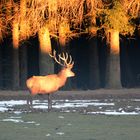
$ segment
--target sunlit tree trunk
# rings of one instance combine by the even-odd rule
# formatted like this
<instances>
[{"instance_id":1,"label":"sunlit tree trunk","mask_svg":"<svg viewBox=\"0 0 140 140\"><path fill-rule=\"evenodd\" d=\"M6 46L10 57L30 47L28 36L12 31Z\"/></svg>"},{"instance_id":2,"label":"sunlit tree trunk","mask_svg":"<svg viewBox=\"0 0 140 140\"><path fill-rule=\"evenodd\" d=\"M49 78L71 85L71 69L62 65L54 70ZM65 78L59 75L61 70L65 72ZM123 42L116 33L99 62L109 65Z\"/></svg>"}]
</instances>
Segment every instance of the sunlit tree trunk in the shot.
<instances>
[{"instance_id":1,"label":"sunlit tree trunk","mask_svg":"<svg viewBox=\"0 0 140 140\"><path fill-rule=\"evenodd\" d=\"M39 67L40 75L46 75L54 73L54 63L53 59L49 56L49 52L50 54L52 50L51 43L50 35L48 29L45 27L41 29L38 34L39 36L40 49L39 54Z\"/></svg>"},{"instance_id":2,"label":"sunlit tree trunk","mask_svg":"<svg viewBox=\"0 0 140 140\"><path fill-rule=\"evenodd\" d=\"M13 26L12 30L13 44L13 54L12 52L13 58L12 62L13 72L13 89L19 89L20 85L19 72L19 47L18 49L19 45L19 27L18 16L15 15L15 18L13 19L13 23L12 27ZM18 11L18 7L16 7L13 9L17 12L15 13L19 13L16 11Z\"/></svg>"},{"instance_id":3,"label":"sunlit tree trunk","mask_svg":"<svg viewBox=\"0 0 140 140\"><path fill-rule=\"evenodd\" d=\"M106 88L119 88L123 87L121 85L121 81L120 66L120 52L119 37L119 31L111 30L109 34L109 41L108 39L109 47L109 51L107 61L106 77Z\"/></svg>"},{"instance_id":4,"label":"sunlit tree trunk","mask_svg":"<svg viewBox=\"0 0 140 140\"><path fill-rule=\"evenodd\" d=\"M89 48L90 46L89 51L89 85L90 89L95 89L100 87L100 83L99 68L99 60L97 44L97 38L95 37L93 38L91 38L89 44Z\"/></svg>"},{"instance_id":5,"label":"sunlit tree trunk","mask_svg":"<svg viewBox=\"0 0 140 140\"><path fill-rule=\"evenodd\" d=\"M59 42L62 47L65 47L66 45L67 37L67 33L71 32L70 31L70 25L65 21L61 22L61 24L59 26L58 33L59 31Z\"/></svg>"},{"instance_id":6,"label":"sunlit tree trunk","mask_svg":"<svg viewBox=\"0 0 140 140\"><path fill-rule=\"evenodd\" d=\"M27 32L26 34L27 30L27 25L28 27L26 20L26 0L20 0L20 16L21 14L20 21L20 39L23 40L27 38Z\"/></svg>"}]
</instances>

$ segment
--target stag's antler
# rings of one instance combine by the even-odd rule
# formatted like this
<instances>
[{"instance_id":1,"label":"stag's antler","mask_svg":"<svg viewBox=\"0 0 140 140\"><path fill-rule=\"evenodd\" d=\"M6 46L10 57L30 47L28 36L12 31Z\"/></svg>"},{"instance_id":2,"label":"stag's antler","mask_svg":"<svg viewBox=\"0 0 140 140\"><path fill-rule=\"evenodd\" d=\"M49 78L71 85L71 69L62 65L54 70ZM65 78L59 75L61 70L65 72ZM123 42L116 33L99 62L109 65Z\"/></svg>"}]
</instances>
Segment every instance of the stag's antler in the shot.
<instances>
[{"instance_id":1,"label":"stag's antler","mask_svg":"<svg viewBox=\"0 0 140 140\"><path fill-rule=\"evenodd\" d=\"M74 64L74 60L73 62L72 59L71 55L68 55L68 53L63 53L58 55L59 59L59 61L56 57L56 51L54 50L52 54L48 54L50 55L50 57L54 58L55 61L59 64L64 67L71 68L72 68ZM63 61L63 63L60 62ZM69 58L69 63L68 61Z\"/></svg>"},{"instance_id":2,"label":"stag's antler","mask_svg":"<svg viewBox=\"0 0 140 140\"><path fill-rule=\"evenodd\" d=\"M54 58L55 61L62 66L65 66L58 60L57 60L56 56L56 52L55 49L51 55L49 52L49 56L53 58Z\"/></svg>"}]
</instances>

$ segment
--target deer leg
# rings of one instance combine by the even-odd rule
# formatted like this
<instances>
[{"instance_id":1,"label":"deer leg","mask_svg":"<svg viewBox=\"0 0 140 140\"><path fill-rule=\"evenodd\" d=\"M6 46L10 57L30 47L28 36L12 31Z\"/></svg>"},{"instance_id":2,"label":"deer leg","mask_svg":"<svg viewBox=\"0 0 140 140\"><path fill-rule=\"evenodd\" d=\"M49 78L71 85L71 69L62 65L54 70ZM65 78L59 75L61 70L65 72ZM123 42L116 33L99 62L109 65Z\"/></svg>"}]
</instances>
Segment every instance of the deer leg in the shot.
<instances>
[{"instance_id":1,"label":"deer leg","mask_svg":"<svg viewBox=\"0 0 140 140\"><path fill-rule=\"evenodd\" d=\"M32 96L30 95L31 96L27 97L27 111L32 111L33 108L32 103Z\"/></svg>"},{"instance_id":2,"label":"deer leg","mask_svg":"<svg viewBox=\"0 0 140 140\"><path fill-rule=\"evenodd\" d=\"M33 101L31 93L28 98L27 96L27 104L28 106L32 106L32 99Z\"/></svg>"},{"instance_id":3,"label":"deer leg","mask_svg":"<svg viewBox=\"0 0 140 140\"><path fill-rule=\"evenodd\" d=\"M52 103L51 98L50 96L52 95L48 94L48 111L50 111L52 107Z\"/></svg>"}]
</instances>

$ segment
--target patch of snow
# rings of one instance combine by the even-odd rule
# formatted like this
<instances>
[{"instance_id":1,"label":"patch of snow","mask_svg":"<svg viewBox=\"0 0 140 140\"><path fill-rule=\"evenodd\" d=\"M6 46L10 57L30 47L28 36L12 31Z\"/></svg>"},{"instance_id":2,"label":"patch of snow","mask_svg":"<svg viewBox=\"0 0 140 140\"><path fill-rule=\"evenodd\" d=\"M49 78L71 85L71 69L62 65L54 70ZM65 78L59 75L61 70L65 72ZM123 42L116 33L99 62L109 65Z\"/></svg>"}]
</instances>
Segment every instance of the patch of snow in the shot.
<instances>
[{"instance_id":1,"label":"patch of snow","mask_svg":"<svg viewBox=\"0 0 140 140\"><path fill-rule=\"evenodd\" d=\"M4 119L1 121L8 122L21 123L23 123L23 120L19 119L15 119L7 118L9 119Z\"/></svg>"},{"instance_id":2,"label":"patch of snow","mask_svg":"<svg viewBox=\"0 0 140 140\"><path fill-rule=\"evenodd\" d=\"M24 123L30 124L33 124L37 122L34 121L28 121Z\"/></svg>"},{"instance_id":3,"label":"patch of snow","mask_svg":"<svg viewBox=\"0 0 140 140\"><path fill-rule=\"evenodd\" d=\"M111 111L107 112L108 111L99 111L95 112L87 112L87 114L97 114L110 115L140 115L140 113L134 112L126 112L122 111L124 112Z\"/></svg>"},{"instance_id":4,"label":"patch of snow","mask_svg":"<svg viewBox=\"0 0 140 140\"><path fill-rule=\"evenodd\" d=\"M47 137L51 136L51 134L47 133L49 134L46 134Z\"/></svg>"},{"instance_id":5,"label":"patch of snow","mask_svg":"<svg viewBox=\"0 0 140 140\"><path fill-rule=\"evenodd\" d=\"M140 111L140 107L138 107L134 108L138 111Z\"/></svg>"},{"instance_id":6,"label":"patch of snow","mask_svg":"<svg viewBox=\"0 0 140 140\"><path fill-rule=\"evenodd\" d=\"M130 100L133 101L140 102L140 99L134 99Z\"/></svg>"},{"instance_id":7,"label":"patch of snow","mask_svg":"<svg viewBox=\"0 0 140 140\"><path fill-rule=\"evenodd\" d=\"M22 114L22 111L14 111L14 113L18 115Z\"/></svg>"},{"instance_id":8,"label":"patch of snow","mask_svg":"<svg viewBox=\"0 0 140 140\"><path fill-rule=\"evenodd\" d=\"M37 123L34 125L38 126L41 124L39 123Z\"/></svg>"},{"instance_id":9,"label":"patch of snow","mask_svg":"<svg viewBox=\"0 0 140 140\"><path fill-rule=\"evenodd\" d=\"M27 101L25 100L11 100L7 101L0 101L0 106L7 106L11 107L17 105L22 105L27 104Z\"/></svg>"},{"instance_id":10,"label":"patch of snow","mask_svg":"<svg viewBox=\"0 0 140 140\"><path fill-rule=\"evenodd\" d=\"M48 109L48 105L37 105L33 106L33 108L38 109Z\"/></svg>"},{"instance_id":11,"label":"patch of snow","mask_svg":"<svg viewBox=\"0 0 140 140\"><path fill-rule=\"evenodd\" d=\"M65 111L60 111L62 112L69 113L71 111L69 110L63 110Z\"/></svg>"},{"instance_id":12,"label":"patch of snow","mask_svg":"<svg viewBox=\"0 0 140 140\"><path fill-rule=\"evenodd\" d=\"M26 126L23 128L27 129L29 127Z\"/></svg>"},{"instance_id":13,"label":"patch of snow","mask_svg":"<svg viewBox=\"0 0 140 140\"><path fill-rule=\"evenodd\" d=\"M66 98L65 102L69 102L68 98L67 100Z\"/></svg>"},{"instance_id":14,"label":"patch of snow","mask_svg":"<svg viewBox=\"0 0 140 140\"><path fill-rule=\"evenodd\" d=\"M131 108L133 106L127 106L127 108Z\"/></svg>"},{"instance_id":15,"label":"patch of snow","mask_svg":"<svg viewBox=\"0 0 140 140\"><path fill-rule=\"evenodd\" d=\"M119 112L123 111L123 108L119 108L118 110Z\"/></svg>"},{"instance_id":16,"label":"patch of snow","mask_svg":"<svg viewBox=\"0 0 140 140\"><path fill-rule=\"evenodd\" d=\"M8 111L8 108L4 107L1 107L0 105L0 112L4 112Z\"/></svg>"},{"instance_id":17,"label":"patch of snow","mask_svg":"<svg viewBox=\"0 0 140 140\"><path fill-rule=\"evenodd\" d=\"M64 119L64 116L58 116L58 118L63 119Z\"/></svg>"},{"instance_id":18,"label":"patch of snow","mask_svg":"<svg viewBox=\"0 0 140 140\"><path fill-rule=\"evenodd\" d=\"M60 135L64 135L64 132L58 132L55 134Z\"/></svg>"},{"instance_id":19,"label":"patch of snow","mask_svg":"<svg viewBox=\"0 0 140 140\"><path fill-rule=\"evenodd\" d=\"M70 126L73 124L69 123L66 125Z\"/></svg>"},{"instance_id":20,"label":"patch of snow","mask_svg":"<svg viewBox=\"0 0 140 140\"><path fill-rule=\"evenodd\" d=\"M15 119L21 119L23 117L19 116L12 116L8 118Z\"/></svg>"},{"instance_id":21,"label":"patch of snow","mask_svg":"<svg viewBox=\"0 0 140 140\"><path fill-rule=\"evenodd\" d=\"M26 122L21 119L19 118L21 117L13 117L13 116L6 119L1 120L4 122L8 122L21 123L32 124L39 125L41 124L34 124L37 122L33 121L26 121Z\"/></svg>"}]
</instances>

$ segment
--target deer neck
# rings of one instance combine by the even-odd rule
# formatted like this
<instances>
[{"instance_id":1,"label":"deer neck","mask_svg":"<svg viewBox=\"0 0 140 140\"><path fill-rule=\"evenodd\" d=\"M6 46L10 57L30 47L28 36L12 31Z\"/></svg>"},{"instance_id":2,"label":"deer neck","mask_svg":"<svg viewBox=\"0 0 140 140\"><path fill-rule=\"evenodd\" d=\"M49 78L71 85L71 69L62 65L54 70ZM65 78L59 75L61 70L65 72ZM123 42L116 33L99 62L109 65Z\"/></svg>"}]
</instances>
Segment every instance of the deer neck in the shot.
<instances>
[{"instance_id":1,"label":"deer neck","mask_svg":"<svg viewBox=\"0 0 140 140\"><path fill-rule=\"evenodd\" d=\"M59 81L60 87L64 86L66 82L67 78L66 74L64 73L66 72L60 71L58 74Z\"/></svg>"}]
</instances>

